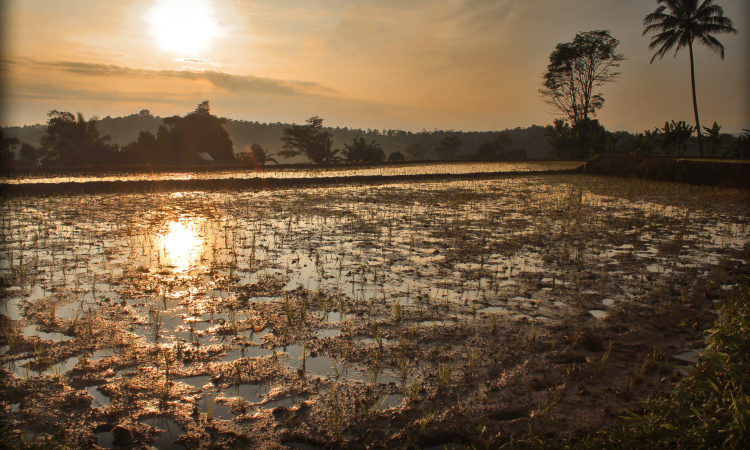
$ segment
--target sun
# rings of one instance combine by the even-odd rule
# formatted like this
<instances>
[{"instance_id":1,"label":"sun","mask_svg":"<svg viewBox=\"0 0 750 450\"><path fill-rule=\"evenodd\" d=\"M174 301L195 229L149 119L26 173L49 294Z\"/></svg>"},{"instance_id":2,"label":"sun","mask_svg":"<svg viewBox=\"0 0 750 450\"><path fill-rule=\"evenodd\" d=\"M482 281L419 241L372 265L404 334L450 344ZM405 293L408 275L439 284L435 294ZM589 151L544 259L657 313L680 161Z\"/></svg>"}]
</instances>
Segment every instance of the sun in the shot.
<instances>
[{"instance_id":1,"label":"sun","mask_svg":"<svg viewBox=\"0 0 750 450\"><path fill-rule=\"evenodd\" d=\"M221 34L221 29L214 15L214 10L210 0L156 0L156 5L148 11L145 18L151 27L151 32L158 45L165 51L182 56L196 56L209 48L213 40Z\"/></svg>"}]
</instances>

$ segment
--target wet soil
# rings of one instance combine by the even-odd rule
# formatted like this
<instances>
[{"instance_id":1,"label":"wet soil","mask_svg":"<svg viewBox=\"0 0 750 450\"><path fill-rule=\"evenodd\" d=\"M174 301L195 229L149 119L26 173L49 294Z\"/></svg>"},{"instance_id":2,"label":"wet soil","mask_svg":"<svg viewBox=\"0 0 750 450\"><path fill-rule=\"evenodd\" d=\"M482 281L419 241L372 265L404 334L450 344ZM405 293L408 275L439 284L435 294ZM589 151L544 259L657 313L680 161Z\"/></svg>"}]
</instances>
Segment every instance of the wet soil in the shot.
<instances>
[{"instance_id":1,"label":"wet soil","mask_svg":"<svg viewBox=\"0 0 750 450\"><path fill-rule=\"evenodd\" d=\"M13 183L0 183L0 195L6 196L31 195L53 195L59 193L89 194L94 193L134 193L189 190L254 190L350 184L363 185L404 182L413 182L475 180L513 178L524 175L524 171L513 172L499 171L495 172L438 173L412 173L393 175L373 175L305 176L291 175L287 178L278 178L270 176L243 178L241 172L236 172L237 178L177 179L93 181L35 182L17 184ZM560 173L571 173L576 169L568 168L549 170L532 170L537 175ZM561 167L569 167L569 163Z\"/></svg>"},{"instance_id":2,"label":"wet soil","mask_svg":"<svg viewBox=\"0 0 750 450\"><path fill-rule=\"evenodd\" d=\"M0 224L2 299L0 303L0 416L3 426L26 436L61 436L105 448L228 448L243 445L252 448L427 448L440 444L501 444L530 431L550 436L584 433L614 422L624 409L638 410L640 402L673 382L670 364L690 366L705 330L715 321L712 303L737 288L732 281L750 260L747 194L738 191L684 190L683 186L577 175L529 175L488 180L317 187L269 190L229 190L4 198Z\"/></svg>"},{"instance_id":3,"label":"wet soil","mask_svg":"<svg viewBox=\"0 0 750 450\"><path fill-rule=\"evenodd\" d=\"M674 182L728 188L750 190L750 164L734 163L730 162L702 161L675 158L649 157L626 155L605 154L595 156L585 163L584 173L590 174L628 177L658 181Z\"/></svg>"}]
</instances>

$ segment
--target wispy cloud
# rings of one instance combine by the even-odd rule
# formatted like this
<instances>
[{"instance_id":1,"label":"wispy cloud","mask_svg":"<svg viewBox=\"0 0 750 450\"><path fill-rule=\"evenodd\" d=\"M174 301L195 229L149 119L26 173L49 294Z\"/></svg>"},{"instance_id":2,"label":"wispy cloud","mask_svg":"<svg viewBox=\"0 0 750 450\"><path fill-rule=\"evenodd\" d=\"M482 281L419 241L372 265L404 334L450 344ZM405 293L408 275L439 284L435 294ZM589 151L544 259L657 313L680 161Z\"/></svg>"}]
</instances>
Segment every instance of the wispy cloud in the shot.
<instances>
[{"instance_id":1,"label":"wispy cloud","mask_svg":"<svg viewBox=\"0 0 750 450\"><path fill-rule=\"evenodd\" d=\"M138 69L123 66L70 61L40 61L29 59L25 60L11 61L11 64L26 66L38 71L57 71L76 75L96 78L109 77L149 80L160 79L164 80L175 79L198 81L206 82L218 90L247 94L254 93L284 96L317 95L329 95L337 93L333 89L314 82L298 80L286 80L235 74L215 70L188 68L177 70Z\"/></svg>"},{"instance_id":2,"label":"wispy cloud","mask_svg":"<svg viewBox=\"0 0 750 450\"><path fill-rule=\"evenodd\" d=\"M175 58L171 60L173 61L183 63L189 63L194 64L207 65L213 67L221 67L232 66L232 64L219 63L210 61L206 59L188 58Z\"/></svg>"}]
</instances>

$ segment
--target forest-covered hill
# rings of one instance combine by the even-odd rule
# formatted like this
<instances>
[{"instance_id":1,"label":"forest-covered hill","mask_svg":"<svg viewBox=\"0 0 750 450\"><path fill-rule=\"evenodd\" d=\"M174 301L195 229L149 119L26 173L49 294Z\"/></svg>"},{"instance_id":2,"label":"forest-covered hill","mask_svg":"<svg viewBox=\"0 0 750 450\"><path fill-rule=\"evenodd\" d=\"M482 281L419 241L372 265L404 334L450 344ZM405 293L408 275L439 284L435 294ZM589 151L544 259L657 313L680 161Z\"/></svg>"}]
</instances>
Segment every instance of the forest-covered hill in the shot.
<instances>
[{"instance_id":1,"label":"forest-covered hill","mask_svg":"<svg viewBox=\"0 0 750 450\"><path fill-rule=\"evenodd\" d=\"M364 137L368 142L375 140L380 144L386 155L396 151L404 152L405 147L418 140L427 140L436 145L446 136L458 136L464 144L458 154L475 154L480 145L488 141L492 141L503 131L508 133L512 142L507 149L525 149L527 157L531 159L545 159L549 157L550 146L543 138L545 131L543 126L533 125L528 128L518 128L499 131L469 132L440 130L416 132L397 130L390 130L342 128L326 128L333 136L333 149L342 149L344 143L350 144L356 136ZM235 153L248 151L251 144L258 143L272 153L278 153L282 148L281 137L284 129L290 127L290 123L264 123L227 119L226 129L233 143ZM124 146L137 140L140 131L149 131L155 135L164 118L143 113L121 117L112 118L108 116L97 121L97 127L102 136L107 135L112 137L112 143ZM17 137L21 143L26 142L37 147L46 127L42 124L19 127L6 127L2 129L6 137ZM286 162L306 162L303 156L283 161ZM427 157L437 158L436 154Z\"/></svg>"}]
</instances>

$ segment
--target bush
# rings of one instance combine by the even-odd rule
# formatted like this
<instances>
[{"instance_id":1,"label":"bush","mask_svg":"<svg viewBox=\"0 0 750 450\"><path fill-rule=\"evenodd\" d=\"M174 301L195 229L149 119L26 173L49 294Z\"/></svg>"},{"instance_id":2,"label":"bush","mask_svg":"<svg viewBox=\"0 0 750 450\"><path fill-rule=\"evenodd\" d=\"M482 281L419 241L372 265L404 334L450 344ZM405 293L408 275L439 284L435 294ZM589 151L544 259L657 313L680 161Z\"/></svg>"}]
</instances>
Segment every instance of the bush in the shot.
<instances>
[{"instance_id":1,"label":"bush","mask_svg":"<svg viewBox=\"0 0 750 450\"><path fill-rule=\"evenodd\" d=\"M389 154L388 159L389 162L401 162L406 160L405 156L401 153L401 152L397 151Z\"/></svg>"}]
</instances>

